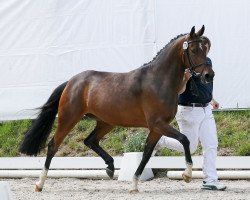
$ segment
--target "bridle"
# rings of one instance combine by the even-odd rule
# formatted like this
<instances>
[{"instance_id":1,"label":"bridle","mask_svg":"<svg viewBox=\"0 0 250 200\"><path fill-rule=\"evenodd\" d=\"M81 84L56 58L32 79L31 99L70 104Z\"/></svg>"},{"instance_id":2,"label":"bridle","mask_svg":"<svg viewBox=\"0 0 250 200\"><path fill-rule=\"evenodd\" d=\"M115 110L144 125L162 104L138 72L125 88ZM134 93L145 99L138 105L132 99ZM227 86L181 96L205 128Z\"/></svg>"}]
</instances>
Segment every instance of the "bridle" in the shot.
<instances>
[{"instance_id":1,"label":"bridle","mask_svg":"<svg viewBox=\"0 0 250 200\"><path fill-rule=\"evenodd\" d=\"M184 50L183 54L186 53L187 55L188 60L189 64L189 68L188 68L190 71L192 75L197 76L201 76L199 75L203 73L198 73L194 70L198 67L203 66L201 65L206 65L207 63L206 61L202 63L195 65L192 60L189 53L189 44L196 42L202 42L202 40L200 39L196 39L198 40L184 41L183 44L183 50ZM185 60L185 55L184 57L184 62Z\"/></svg>"}]
</instances>

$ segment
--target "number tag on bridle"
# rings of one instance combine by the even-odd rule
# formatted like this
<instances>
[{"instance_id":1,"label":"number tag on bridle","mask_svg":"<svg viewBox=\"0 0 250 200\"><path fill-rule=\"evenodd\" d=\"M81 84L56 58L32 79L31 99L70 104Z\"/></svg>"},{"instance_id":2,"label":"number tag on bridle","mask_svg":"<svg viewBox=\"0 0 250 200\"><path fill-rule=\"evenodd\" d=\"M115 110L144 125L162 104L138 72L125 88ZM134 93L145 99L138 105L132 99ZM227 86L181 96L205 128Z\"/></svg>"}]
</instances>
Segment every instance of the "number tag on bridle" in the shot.
<instances>
[{"instance_id":1,"label":"number tag on bridle","mask_svg":"<svg viewBox=\"0 0 250 200\"><path fill-rule=\"evenodd\" d=\"M184 50L188 49L188 42L186 41L184 42L183 43L183 48Z\"/></svg>"}]
</instances>

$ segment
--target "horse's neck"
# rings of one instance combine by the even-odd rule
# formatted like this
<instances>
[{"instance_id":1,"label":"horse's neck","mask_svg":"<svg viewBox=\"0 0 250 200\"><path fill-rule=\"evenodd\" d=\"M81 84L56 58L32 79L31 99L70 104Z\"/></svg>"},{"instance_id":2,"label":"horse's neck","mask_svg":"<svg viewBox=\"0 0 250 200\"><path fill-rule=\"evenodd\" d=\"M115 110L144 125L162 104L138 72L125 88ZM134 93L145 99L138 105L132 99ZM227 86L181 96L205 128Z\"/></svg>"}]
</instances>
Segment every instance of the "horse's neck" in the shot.
<instances>
[{"instance_id":1,"label":"horse's neck","mask_svg":"<svg viewBox=\"0 0 250 200\"><path fill-rule=\"evenodd\" d=\"M162 81L162 85L166 85L169 89L167 90L172 90L173 93L178 93L179 88L180 90L180 85L182 85L183 75L184 75L183 71L182 59L180 56L173 52L169 52L164 56L163 56L161 60L158 60L157 64L156 62L156 70L158 75L157 75Z\"/></svg>"}]
</instances>

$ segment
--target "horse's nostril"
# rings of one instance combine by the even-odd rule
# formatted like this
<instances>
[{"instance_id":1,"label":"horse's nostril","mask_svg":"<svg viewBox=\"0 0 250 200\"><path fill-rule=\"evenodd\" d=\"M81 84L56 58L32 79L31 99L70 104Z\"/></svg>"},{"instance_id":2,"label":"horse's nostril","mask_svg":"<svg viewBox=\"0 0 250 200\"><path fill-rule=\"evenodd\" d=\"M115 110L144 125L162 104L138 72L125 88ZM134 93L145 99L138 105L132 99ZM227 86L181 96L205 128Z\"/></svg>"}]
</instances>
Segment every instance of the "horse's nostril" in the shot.
<instances>
[{"instance_id":1,"label":"horse's nostril","mask_svg":"<svg viewBox=\"0 0 250 200\"><path fill-rule=\"evenodd\" d=\"M214 81L213 80L214 75L206 74L205 75L205 80L208 82Z\"/></svg>"}]
</instances>

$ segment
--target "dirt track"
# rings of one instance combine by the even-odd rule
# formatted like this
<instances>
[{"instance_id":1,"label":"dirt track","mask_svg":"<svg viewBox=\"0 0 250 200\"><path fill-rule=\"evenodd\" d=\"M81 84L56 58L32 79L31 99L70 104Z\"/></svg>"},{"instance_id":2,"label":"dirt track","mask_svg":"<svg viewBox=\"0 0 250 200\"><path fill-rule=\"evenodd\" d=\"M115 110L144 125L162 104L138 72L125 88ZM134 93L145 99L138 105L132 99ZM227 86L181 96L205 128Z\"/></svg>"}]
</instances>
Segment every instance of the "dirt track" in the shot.
<instances>
[{"instance_id":1,"label":"dirt track","mask_svg":"<svg viewBox=\"0 0 250 200\"><path fill-rule=\"evenodd\" d=\"M250 200L250 181L223 181L228 187L226 191L206 191L200 189L201 181L203 180L194 180L188 184L181 181L170 180L167 178L156 178L153 180L144 182L140 182L139 187L140 193L136 194L130 194L129 190L131 186L131 182L119 182L116 180L92 180L68 178L54 179L48 178L45 183L44 190L40 193L34 191L34 184L37 179L27 178L22 179L5 179L2 181L7 181L10 185L13 196L16 200L78 200L82 199L93 200L105 200L120 199L137 200L141 199L146 200L153 200L157 199L161 200L168 199L174 200L207 199L220 200L224 199L229 200Z\"/></svg>"}]
</instances>

